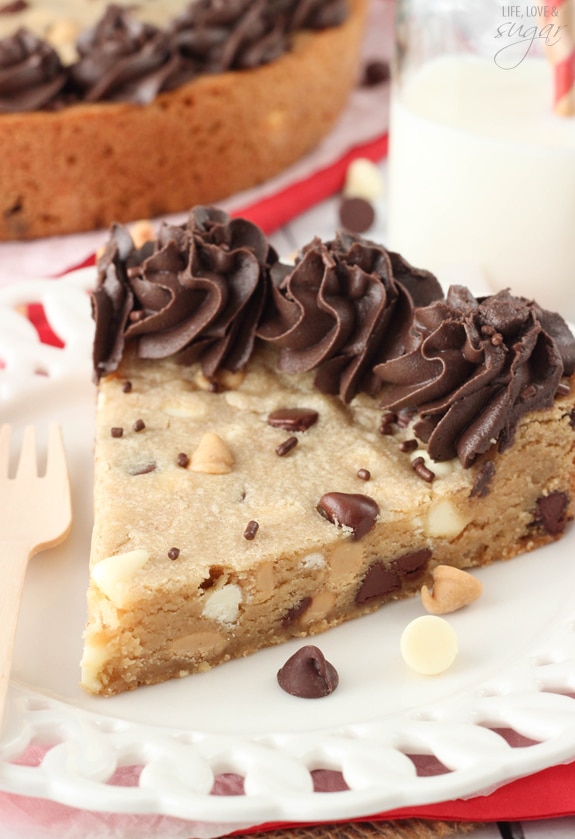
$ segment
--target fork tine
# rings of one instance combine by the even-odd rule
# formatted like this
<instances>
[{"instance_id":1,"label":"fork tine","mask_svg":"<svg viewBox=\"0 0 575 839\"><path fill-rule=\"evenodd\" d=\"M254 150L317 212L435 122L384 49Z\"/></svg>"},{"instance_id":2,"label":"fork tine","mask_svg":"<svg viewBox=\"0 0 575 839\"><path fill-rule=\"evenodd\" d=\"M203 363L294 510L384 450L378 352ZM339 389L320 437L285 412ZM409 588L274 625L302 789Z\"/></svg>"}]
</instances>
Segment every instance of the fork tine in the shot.
<instances>
[{"instance_id":1,"label":"fork tine","mask_svg":"<svg viewBox=\"0 0 575 839\"><path fill-rule=\"evenodd\" d=\"M9 424L3 424L0 428L0 478L8 476L9 468L10 449L11 427Z\"/></svg>"},{"instance_id":2,"label":"fork tine","mask_svg":"<svg viewBox=\"0 0 575 839\"><path fill-rule=\"evenodd\" d=\"M34 477L37 475L36 445L36 434L34 425L30 425L25 427L16 475L17 478Z\"/></svg>"},{"instance_id":3,"label":"fork tine","mask_svg":"<svg viewBox=\"0 0 575 839\"><path fill-rule=\"evenodd\" d=\"M62 478L67 479L68 475L65 452L64 448L61 428L58 423L51 423L49 427L48 438L48 447L46 471L46 476L56 480Z\"/></svg>"}]
</instances>

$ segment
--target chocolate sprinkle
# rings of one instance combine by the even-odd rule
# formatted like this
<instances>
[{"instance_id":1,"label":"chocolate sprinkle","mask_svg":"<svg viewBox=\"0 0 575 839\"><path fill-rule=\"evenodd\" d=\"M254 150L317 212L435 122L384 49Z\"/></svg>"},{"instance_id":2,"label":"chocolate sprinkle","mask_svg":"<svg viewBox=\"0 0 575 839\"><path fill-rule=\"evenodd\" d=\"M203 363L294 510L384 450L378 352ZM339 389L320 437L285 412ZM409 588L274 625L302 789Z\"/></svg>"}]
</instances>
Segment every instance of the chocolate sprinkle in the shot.
<instances>
[{"instance_id":1,"label":"chocolate sprinkle","mask_svg":"<svg viewBox=\"0 0 575 839\"><path fill-rule=\"evenodd\" d=\"M113 427L110 429L110 433L113 438L119 438L123 436L123 428L121 427Z\"/></svg>"},{"instance_id":2,"label":"chocolate sprinkle","mask_svg":"<svg viewBox=\"0 0 575 839\"><path fill-rule=\"evenodd\" d=\"M360 539L374 527L376 519L379 514L379 507L375 500L368 496L361 494L353 494L337 492L331 492L322 496L317 506L318 512L331 523L351 528L353 532L352 540L356 541Z\"/></svg>"},{"instance_id":3,"label":"chocolate sprinkle","mask_svg":"<svg viewBox=\"0 0 575 839\"><path fill-rule=\"evenodd\" d=\"M249 541L254 539L259 528L259 523L254 520L250 520L247 525L243 534L245 539Z\"/></svg>"},{"instance_id":4,"label":"chocolate sprinkle","mask_svg":"<svg viewBox=\"0 0 575 839\"><path fill-rule=\"evenodd\" d=\"M130 393L132 390L132 382L128 380L123 383L122 390L124 394Z\"/></svg>"},{"instance_id":5,"label":"chocolate sprinkle","mask_svg":"<svg viewBox=\"0 0 575 839\"><path fill-rule=\"evenodd\" d=\"M283 443L276 447L275 451L278 456L282 457L286 455L294 449L298 443L298 439L294 436L287 438Z\"/></svg>"},{"instance_id":6,"label":"chocolate sprinkle","mask_svg":"<svg viewBox=\"0 0 575 839\"><path fill-rule=\"evenodd\" d=\"M145 429L145 424L143 420L139 419L135 421L133 425L133 429L135 432L139 432Z\"/></svg>"},{"instance_id":7,"label":"chocolate sprinkle","mask_svg":"<svg viewBox=\"0 0 575 839\"><path fill-rule=\"evenodd\" d=\"M432 482L435 477L435 473L426 466L423 457L418 457L413 460L411 464L413 468L417 475L427 482Z\"/></svg>"},{"instance_id":8,"label":"chocolate sprinkle","mask_svg":"<svg viewBox=\"0 0 575 839\"><path fill-rule=\"evenodd\" d=\"M399 448L402 452L409 453L415 451L418 447L418 441L414 439L411 439L403 441L399 444Z\"/></svg>"},{"instance_id":9,"label":"chocolate sprinkle","mask_svg":"<svg viewBox=\"0 0 575 839\"><path fill-rule=\"evenodd\" d=\"M371 474L369 470L363 468L358 470L357 475L358 478L364 481L369 481L371 478Z\"/></svg>"},{"instance_id":10,"label":"chocolate sprinkle","mask_svg":"<svg viewBox=\"0 0 575 839\"><path fill-rule=\"evenodd\" d=\"M176 547L173 547L168 550L168 556L170 560L177 560L180 555L180 549Z\"/></svg>"},{"instance_id":11,"label":"chocolate sprinkle","mask_svg":"<svg viewBox=\"0 0 575 839\"><path fill-rule=\"evenodd\" d=\"M137 466L136 466L129 470L129 474L134 476L146 474L150 473L156 470L157 466L158 465L153 461Z\"/></svg>"},{"instance_id":12,"label":"chocolate sprinkle","mask_svg":"<svg viewBox=\"0 0 575 839\"><path fill-rule=\"evenodd\" d=\"M305 431L317 422L319 416L318 412L312 409L300 408L284 408L273 411L268 416L267 421L270 426L281 428L288 431Z\"/></svg>"},{"instance_id":13,"label":"chocolate sprinkle","mask_svg":"<svg viewBox=\"0 0 575 839\"><path fill-rule=\"evenodd\" d=\"M281 688L291 695L303 698L320 698L329 695L337 688L339 681L338 673L331 663L327 661L319 648L313 645L306 645L289 658L277 674L277 681Z\"/></svg>"},{"instance_id":14,"label":"chocolate sprinkle","mask_svg":"<svg viewBox=\"0 0 575 839\"><path fill-rule=\"evenodd\" d=\"M477 474L474 484L470 493L470 497L484 497L489 494L491 481L495 474L495 464L490 460L483 463Z\"/></svg>"},{"instance_id":15,"label":"chocolate sprinkle","mask_svg":"<svg viewBox=\"0 0 575 839\"><path fill-rule=\"evenodd\" d=\"M182 452L178 454L177 459L177 465L183 468L186 468L189 464L190 460L188 454Z\"/></svg>"}]
</instances>

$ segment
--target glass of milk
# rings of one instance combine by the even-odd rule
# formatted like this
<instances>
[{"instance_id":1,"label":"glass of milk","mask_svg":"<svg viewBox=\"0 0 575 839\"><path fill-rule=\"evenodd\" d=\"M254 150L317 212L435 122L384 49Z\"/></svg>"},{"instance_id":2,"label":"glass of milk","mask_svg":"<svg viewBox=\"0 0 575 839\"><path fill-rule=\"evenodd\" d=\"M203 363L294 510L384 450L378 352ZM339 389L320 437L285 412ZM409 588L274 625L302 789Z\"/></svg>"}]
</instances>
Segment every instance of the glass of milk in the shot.
<instances>
[{"instance_id":1,"label":"glass of milk","mask_svg":"<svg viewBox=\"0 0 575 839\"><path fill-rule=\"evenodd\" d=\"M389 167L389 246L417 266L434 271L440 279L471 284L467 277L481 272L487 290L509 289L575 321L575 117L560 117L553 112L553 67L550 57L569 33L559 27L551 3L544 18L539 17L544 7L521 2L516 6L485 0L398 0L396 48L391 107Z\"/></svg>"}]
</instances>

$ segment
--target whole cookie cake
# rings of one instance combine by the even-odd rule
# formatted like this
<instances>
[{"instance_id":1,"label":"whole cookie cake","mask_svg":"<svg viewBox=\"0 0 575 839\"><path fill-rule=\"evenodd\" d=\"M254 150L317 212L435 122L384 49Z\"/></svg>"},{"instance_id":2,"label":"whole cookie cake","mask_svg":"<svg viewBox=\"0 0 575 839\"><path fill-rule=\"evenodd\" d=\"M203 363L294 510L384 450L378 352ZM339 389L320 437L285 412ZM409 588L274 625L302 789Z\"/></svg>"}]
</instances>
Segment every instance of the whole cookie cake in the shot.
<instances>
[{"instance_id":1,"label":"whole cookie cake","mask_svg":"<svg viewBox=\"0 0 575 839\"><path fill-rule=\"evenodd\" d=\"M108 5L102 0L18 0L0 5L0 239L26 239L91 230L122 222L182 211L197 203L213 202L257 184L284 170L318 143L333 126L357 80L359 52L367 0L230 0L224 4L215 0L154 0Z\"/></svg>"},{"instance_id":2,"label":"whole cookie cake","mask_svg":"<svg viewBox=\"0 0 575 839\"><path fill-rule=\"evenodd\" d=\"M195 207L186 225L161 227L157 240L137 249L125 227L116 224L101 260L93 305L96 327L94 361L98 390L95 454L95 511L82 682L88 692L105 695L197 672L290 638L310 636L430 585L436 567L472 568L514 556L561 537L575 510L575 341L563 318L506 291L477 300L465 286L452 286L445 295L435 277L382 246L357 236L341 233L332 241L311 240L291 265L283 264L258 227L209 207Z\"/></svg>"}]
</instances>

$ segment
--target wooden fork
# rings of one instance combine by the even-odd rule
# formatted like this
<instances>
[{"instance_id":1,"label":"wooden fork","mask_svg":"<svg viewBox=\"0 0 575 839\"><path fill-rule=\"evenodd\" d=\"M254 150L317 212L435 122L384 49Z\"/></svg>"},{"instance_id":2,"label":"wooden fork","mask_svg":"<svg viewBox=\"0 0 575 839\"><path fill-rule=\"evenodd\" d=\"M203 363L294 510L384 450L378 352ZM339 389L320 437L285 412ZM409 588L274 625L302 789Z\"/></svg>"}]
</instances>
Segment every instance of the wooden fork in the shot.
<instances>
[{"instance_id":1,"label":"wooden fork","mask_svg":"<svg viewBox=\"0 0 575 839\"><path fill-rule=\"evenodd\" d=\"M60 426L53 422L49 429L47 461L45 474L39 477L37 468L35 428L29 425L25 430L15 478L9 476L9 456L11 427L5 424L0 427L0 724L2 720L9 679L19 611L28 560L36 553L53 546L64 540L69 533L72 518L69 480Z\"/></svg>"}]
</instances>

